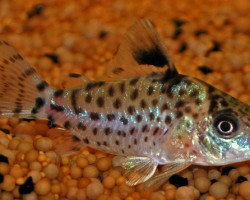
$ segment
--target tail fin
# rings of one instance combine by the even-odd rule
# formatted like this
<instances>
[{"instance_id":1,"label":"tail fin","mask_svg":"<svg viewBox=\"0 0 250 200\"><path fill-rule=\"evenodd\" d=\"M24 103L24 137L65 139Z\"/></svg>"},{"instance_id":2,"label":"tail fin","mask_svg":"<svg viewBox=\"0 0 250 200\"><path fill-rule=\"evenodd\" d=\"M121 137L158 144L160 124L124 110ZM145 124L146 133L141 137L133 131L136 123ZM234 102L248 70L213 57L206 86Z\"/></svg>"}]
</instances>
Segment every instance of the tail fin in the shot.
<instances>
[{"instance_id":1,"label":"tail fin","mask_svg":"<svg viewBox=\"0 0 250 200\"><path fill-rule=\"evenodd\" d=\"M37 117L42 118L46 118L45 111L45 106L49 99L53 90L36 72L22 57L16 50L7 43L0 39L0 116L4 117L8 117L17 116L23 118L35 118Z\"/></svg>"}]
</instances>

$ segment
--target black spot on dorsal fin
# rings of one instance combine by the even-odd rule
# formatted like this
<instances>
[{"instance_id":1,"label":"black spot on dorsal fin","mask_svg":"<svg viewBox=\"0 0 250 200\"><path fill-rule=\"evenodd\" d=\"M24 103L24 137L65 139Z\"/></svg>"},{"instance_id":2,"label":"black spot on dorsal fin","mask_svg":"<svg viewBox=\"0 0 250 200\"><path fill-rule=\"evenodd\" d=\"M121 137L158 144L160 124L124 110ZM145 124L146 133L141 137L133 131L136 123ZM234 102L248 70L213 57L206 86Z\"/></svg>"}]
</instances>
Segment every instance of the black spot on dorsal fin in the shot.
<instances>
[{"instance_id":1,"label":"black spot on dorsal fin","mask_svg":"<svg viewBox=\"0 0 250 200\"><path fill-rule=\"evenodd\" d=\"M149 49L140 49L136 50L133 54L134 59L136 60L138 64L149 65L153 65L157 67L164 67L165 65L169 65L169 63L166 57L161 51L159 47L155 44Z\"/></svg>"}]
</instances>

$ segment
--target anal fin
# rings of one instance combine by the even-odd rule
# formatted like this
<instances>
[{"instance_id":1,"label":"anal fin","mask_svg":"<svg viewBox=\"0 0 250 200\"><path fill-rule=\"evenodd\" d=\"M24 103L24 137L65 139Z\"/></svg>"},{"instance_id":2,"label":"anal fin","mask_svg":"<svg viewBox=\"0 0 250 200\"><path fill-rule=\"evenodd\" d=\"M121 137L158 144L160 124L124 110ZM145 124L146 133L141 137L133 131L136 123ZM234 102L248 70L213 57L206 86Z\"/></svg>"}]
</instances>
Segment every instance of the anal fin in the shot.
<instances>
[{"instance_id":1,"label":"anal fin","mask_svg":"<svg viewBox=\"0 0 250 200\"><path fill-rule=\"evenodd\" d=\"M124 175L127 179L127 184L131 186L136 185L143 182L147 181L148 179L152 177L156 169L158 164L152 159L148 157L143 157L129 156L125 157L121 156L117 156L113 158L113 165L116 166L121 166L125 171Z\"/></svg>"}]
</instances>

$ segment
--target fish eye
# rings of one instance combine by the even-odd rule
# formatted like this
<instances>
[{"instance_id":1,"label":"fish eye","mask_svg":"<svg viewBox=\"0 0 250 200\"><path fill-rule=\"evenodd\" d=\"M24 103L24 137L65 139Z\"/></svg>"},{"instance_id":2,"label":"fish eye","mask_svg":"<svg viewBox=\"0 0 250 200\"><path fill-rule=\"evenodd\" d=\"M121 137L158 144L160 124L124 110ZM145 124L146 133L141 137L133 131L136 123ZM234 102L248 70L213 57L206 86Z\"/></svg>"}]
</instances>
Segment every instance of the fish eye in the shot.
<instances>
[{"instance_id":1,"label":"fish eye","mask_svg":"<svg viewBox=\"0 0 250 200\"><path fill-rule=\"evenodd\" d=\"M219 136L227 139L228 138L232 138L236 133L238 129L239 124L238 119L234 116L230 114L223 114L221 115L220 115L215 118L214 125L215 130Z\"/></svg>"}]
</instances>

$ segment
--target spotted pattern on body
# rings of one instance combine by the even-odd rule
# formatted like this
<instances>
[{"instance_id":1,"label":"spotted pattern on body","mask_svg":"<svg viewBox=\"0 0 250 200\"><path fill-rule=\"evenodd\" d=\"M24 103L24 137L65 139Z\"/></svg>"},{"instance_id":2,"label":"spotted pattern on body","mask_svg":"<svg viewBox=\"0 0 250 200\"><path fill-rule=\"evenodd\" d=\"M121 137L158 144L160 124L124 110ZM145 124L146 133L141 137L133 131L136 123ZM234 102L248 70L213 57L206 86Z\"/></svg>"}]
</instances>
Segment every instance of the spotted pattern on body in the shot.
<instances>
[{"instance_id":1,"label":"spotted pattern on body","mask_svg":"<svg viewBox=\"0 0 250 200\"><path fill-rule=\"evenodd\" d=\"M174 121L182 118L184 114L195 115L191 105L194 98L198 98L200 92L188 92L187 87L190 85L187 77L183 76L179 77L178 81L174 80L163 84L161 76L155 76L151 78L130 79L125 81L109 82L104 84L96 83L88 84L77 90L77 92L69 91L70 104L68 107L73 109L77 114L79 123L75 124L74 122L69 124L69 120L63 121L63 126L67 129L76 129L82 133L82 141L92 147L111 152L117 151L123 154L131 152L135 150L140 152L140 144L137 149L134 145L138 145L138 137L142 136L139 144L146 143L156 144L159 139L168 133L168 128ZM58 95L55 95L55 99L62 104L52 104L51 108L55 113L67 112L67 107L63 101L67 93L60 91ZM122 127L123 130L116 131L111 127ZM132 137L134 142L128 144L128 137ZM123 148L112 149L112 144L119 146ZM97 142L96 139L97 136L103 139ZM178 100L174 97L178 95L182 96ZM168 97L171 92L172 97L170 100ZM124 97L120 97L122 91ZM140 87L134 88L137 84ZM84 99L84 101L79 101L79 99ZM90 131L92 135L88 136ZM167 97L168 101L164 101ZM153 153L152 148L150 153ZM91 121L95 123L90 124ZM144 98L146 96L149 98Z\"/></svg>"}]
</instances>

